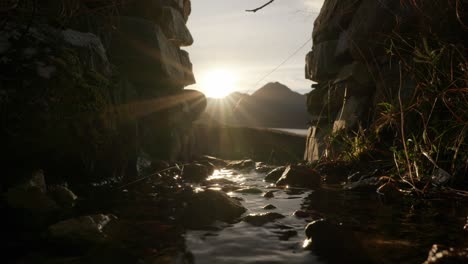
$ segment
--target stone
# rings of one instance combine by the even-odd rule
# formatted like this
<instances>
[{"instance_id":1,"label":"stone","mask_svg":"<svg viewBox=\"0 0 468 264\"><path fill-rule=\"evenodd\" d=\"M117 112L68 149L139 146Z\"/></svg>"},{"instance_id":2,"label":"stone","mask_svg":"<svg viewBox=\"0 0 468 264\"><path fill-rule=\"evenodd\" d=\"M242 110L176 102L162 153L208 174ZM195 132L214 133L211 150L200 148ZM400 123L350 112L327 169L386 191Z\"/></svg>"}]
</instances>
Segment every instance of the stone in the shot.
<instances>
[{"instance_id":1,"label":"stone","mask_svg":"<svg viewBox=\"0 0 468 264\"><path fill-rule=\"evenodd\" d=\"M260 194L264 192L260 189L256 188L241 188L243 189L239 189L234 192L245 194Z\"/></svg>"},{"instance_id":2,"label":"stone","mask_svg":"<svg viewBox=\"0 0 468 264\"><path fill-rule=\"evenodd\" d=\"M305 248L311 250L319 256L324 258L332 263L370 263L368 256L365 253L360 242L356 237L353 232L340 225L338 225L326 219L319 219L308 224L305 229L305 234L308 239L304 244Z\"/></svg>"},{"instance_id":3,"label":"stone","mask_svg":"<svg viewBox=\"0 0 468 264\"><path fill-rule=\"evenodd\" d=\"M431 249L428 256L427 260L422 264L457 264L468 263L468 248L464 248L458 249L450 247L450 248L435 244L434 244Z\"/></svg>"},{"instance_id":4,"label":"stone","mask_svg":"<svg viewBox=\"0 0 468 264\"><path fill-rule=\"evenodd\" d=\"M296 187L300 187L315 188L320 187L321 183L321 177L318 172L312 169L307 166L301 165L289 165L285 170L280 178L276 183L277 186L287 186L285 185Z\"/></svg>"},{"instance_id":5,"label":"stone","mask_svg":"<svg viewBox=\"0 0 468 264\"><path fill-rule=\"evenodd\" d=\"M320 43L314 45L313 50L307 55L306 60L306 78L318 82L323 81L330 77L339 72L340 66L334 58L334 56L337 44L337 40L333 40Z\"/></svg>"},{"instance_id":6,"label":"stone","mask_svg":"<svg viewBox=\"0 0 468 264\"><path fill-rule=\"evenodd\" d=\"M253 160L249 159L247 160L243 160L233 161L229 162L226 166L227 169L242 170L250 170L255 169L255 163Z\"/></svg>"},{"instance_id":7,"label":"stone","mask_svg":"<svg viewBox=\"0 0 468 264\"><path fill-rule=\"evenodd\" d=\"M187 205L184 211L183 218L184 223L187 227L194 228L198 228L206 226L217 220L226 222L230 222L241 216L246 210L240 202L219 191L210 190L206 190L194 194L187 202Z\"/></svg>"},{"instance_id":8,"label":"stone","mask_svg":"<svg viewBox=\"0 0 468 264\"><path fill-rule=\"evenodd\" d=\"M312 126L308 128L308 133L306 141L306 146L304 156L304 160L311 162L319 159L319 143L317 139L317 128L316 126Z\"/></svg>"},{"instance_id":9,"label":"stone","mask_svg":"<svg viewBox=\"0 0 468 264\"><path fill-rule=\"evenodd\" d=\"M264 180L267 182L276 182L282 175L286 168L285 166L280 166L282 167L278 167L270 171L266 176Z\"/></svg>"},{"instance_id":10,"label":"stone","mask_svg":"<svg viewBox=\"0 0 468 264\"><path fill-rule=\"evenodd\" d=\"M262 208L265 210L272 210L277 208L277 207L271 204L267 204L269 205L266 205Z\"/></svg>"},{"instance_id":11,"label":"stone","mask_svg":"<svg viewBox=\"0 0 468 264\"><path fill-rule=\"evenodd\" d=\"M75 204L78 197L69 189L67 187L58 185L59 186L53 186L49 187L48 193L57 203L59 205L64 208L70 208L74 207Z\"/></svg>"},{"instance_id":12,"label":"stone","mask_svg":"<svg viewBox=\"0 0 468 264\"><path fill-rule=\"evenodd\" d=\"M204 180L209 176L210 176L210 169L206 166L201 164L195 163L191 163L193 164L188 164L183 166L182 177L185 181L192 182L200 182Z\"/></svg>"},{"instance_id":13,"label":"stone","mask_svg":"<svg viewBox=\"0 0 468 264\"><path fill-rule=\"evenodd\" d=\"M169 7L164 7L162 13L162 19L164 23L162 27L164 33L168 40L172 41L175 45L180 46L189 46L193 44L193 38L185 24L185 21L181 13L173 8Z\"/></svg>"},{"instance_id":14,"label":"stone","mask_svg":"<svg viewBox=\"0 0 468 264\"><path fill-rule=\"evenodd\" d=\"M357 82L356 86L363 87L363 88L367 87L371 84L372 80L371 78L371 74L366 66L360 62L354 61L353 63L343 66L340 71L334 79L334 84L341 82L344 82L349 80L353 80ZM361 94L365 95L368 90L364 89L360 94L359 91L348 92L348 94L354 95ZM356 90L358 89L353 89Z\"/></svg>"},{"instance_id":15,"label":"stone","mask_svg":"<svg viewBox=\"0 0 468 264\"><path fill-rule=\"evenodd\" d=\"M278 213L272 212L267 212L269 213L255 214L251 214L243 218L243 221L255 226L262 226L268 223L273 222L278 219L281 219L285 217L284 215Z\"/></svg>"},{"instance_id":16,"label":"stone","mask_svg":"<svg viewBox=\"0 0 468 264\"><path fill-rule=\"evenodd\" d=\"M270 191L266 192L263 196L263 197L268 198L273 198L274 196L274 192L276 191Z\"/></svg>"},{"instance_id":17,"label":"stone","mask_svg":"<svg viewBox=\"0 0 468 264\"><path fill-rule=\"evenodd\" d=\"M256 164L255 171L259 173L267 173L271 171L274 167L270 165L267 165L262 162L256 162Z\"/></svg>"},{"instance_id":18,"label":"stone","mask_svg":"<svg viewBox=\"0 0 468 264\"><path fill-rule=\"evenodd\" d=\"M149 93L157 87L171 90L183 87L192 83L192 79L187 79L187 72L191 72L190 65L183 65L181 58L181 53L178 47L168 40L160 27L150 20L128 17L120 17L119 21L119 25L113 33L109 53L112 60L130 80L137 87L143 87L149 89ZM187 58L184 58L184 63L187 64Z\"/></svg>"},{"instance_id":19,"label":"stone","mask_svg":"<svg viewBox=\"0 0 468 264\"><path fill-rule=\"evenodd\" d=\"M49 228L49 234L51 238L61 241L65 241L74 244L101 243L107 241L107 236L103 230L111 221L116 219L116 217L112 215L97 214L93 215L83 216L78 218L74 218L62 221L52 225Z\"/></svg>"}]
</instances>

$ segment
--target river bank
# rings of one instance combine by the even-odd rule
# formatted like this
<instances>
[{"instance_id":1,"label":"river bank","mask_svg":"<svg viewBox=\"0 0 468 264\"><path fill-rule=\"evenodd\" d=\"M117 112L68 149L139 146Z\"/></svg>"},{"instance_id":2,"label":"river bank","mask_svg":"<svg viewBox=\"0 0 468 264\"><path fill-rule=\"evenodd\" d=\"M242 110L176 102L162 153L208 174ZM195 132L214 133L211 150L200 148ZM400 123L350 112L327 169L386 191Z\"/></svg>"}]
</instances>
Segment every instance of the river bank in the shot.
<instances>
[{"instance_id":1,"label":"river bank","mask_svg":"<svg viewBox=\"0 0 468 264\"><path fill-rule=\"evenodd\" d=\"M159 160L141 160L139 168L142 177L130 183L116 179L93 183L85 186L46 185L47 175L40 171L33 173L24 184L10 188L2 200L2 210L7 213L2 220L3 231L7 240L7 263L249 263L423 263L433 243L455 248L447 251L441 246L436 250L437 256L425 263L462 263L468 259L466 229L468 201L465 197L435 189L424 196L417 196L396 187L401 184L376 174L355 176L355 172L343 164L295 165L279 167L248 160L224 160L206 156L189 163L172 163Z\"/></svg>"}]
</instances>

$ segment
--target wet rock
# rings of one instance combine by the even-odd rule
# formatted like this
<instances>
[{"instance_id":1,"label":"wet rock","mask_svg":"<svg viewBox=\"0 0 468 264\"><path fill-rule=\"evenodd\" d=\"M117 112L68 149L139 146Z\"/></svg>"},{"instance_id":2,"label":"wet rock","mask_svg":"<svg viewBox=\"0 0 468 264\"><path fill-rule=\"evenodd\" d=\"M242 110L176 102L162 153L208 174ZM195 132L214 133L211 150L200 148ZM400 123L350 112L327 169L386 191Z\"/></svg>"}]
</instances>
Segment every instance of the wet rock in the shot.
<instances>
[{"instance_id":1,"label":"wet rock","mask_svg":"<svg viewBox=\"0 0 468 264\"><path fill-rule=\"evenodd\" d=\"M292 186L302 187L315 188L321 186L321 178L318 172L306 166L300 165L289 165L285 170L280 178L276 183L277 186L287 186L285 185Z\"/></svg>"},{"instance_id":2,"label":"wet rock","mask_svg":"<svg viewBox=\"0 0 468 264\"><path fill-rule=\"evenodd\" d=\"M402 199L403 198L403 194L399 188L397 187L395 183L391 182L388 182L382 185L377 189L377 193L383 196L385 200L390 202L393 201L398 201Z\"/></svg>"},{"instance_id":3,"label":"wet rock","mask_svg":"<svg viewBox=\"0 0 468 264\"><path fill-rule=\"evenodd\" d=\"M191 164L190 164L183 166L182 178L186 181L191 182L200 182L206 179L210 174L210 169L205 166L201 164L195 163Z\"/></svg>"},{"instance_id":4,"label":"wet rock","mask_svg":"<svg viewBox=\"0 0 468 264\"><path fill-rule=\"evenodd\" d=\"M372 178L368 178L360 180L356 182L348 183L342 187L346 190L364 192L371 192L375 191L379 187L381 183L379 178L377 177L370 177Z\"/></svg>"},{"instance_id":5,"label":"wet rock","mask_svg":"<svg viewBox=\"0 0 468 264\"><path fill-rule=\"evenodd\" d=\"M255 169L255 163L253 160L249 159L247 160L245 160L233 161L227 164L226 167L227 169L242 170L250 170Z\"/></svg>"},{"instance_id":6,"label":"wet rock","mask_svg":"<svg viewBox=\"0 0 468 264\"><path fill-rule=\"evenodd\" d=\"M464 231L467 232L468 232L468 216L466 219L466 223L464 227Z\"/></svg>"},{"instance_id":7,"label":"wet rock","mask_svg":"<svg viewBox=\"0 0 468 264\"><path fill-rule=\"evenodd\" d=\"M259 173L266 173L270 171L275 167L268 165L267 165L262 162L257 162L256 164L255 171Z\"/></svg>"},{"instance_id":8,"label":"wet rock","mask_svg":"<svg viewBox=\"0 0 468 264\"><path fill-rule=\"evenodd\" d=\"M264 180L267 182L274 182L278 181L278 180L282 175L286 168L285 166L280 166L282 167L278 167L270 171L266 176Z\"/></svg>"},{"instance_id":9,"label":"wet rock","mask_svg":"<svg viewBox=\"0 0 468 264\"><path fill-rule=\"evenodd\" d=\"M293 215L299 218L306 218L310 216L307 212L300 210L298 210L294 212Z\"/></svg>"},{"instance_id":10,"label":"wet rock","mask_svg":"<svg viewBox=\"0 0 468 264\"><path fill-rule=\"evenodd\" d=\"M205 166L208 170L209 175L212 175L215 171L217 168L217 166L212 163L208 161L204 161L202 160L203 161L198 161L197 163Z\"/></svg>"},{"instance_id":11,"label":"wet rock","mask_svg":"<svg viewBox=\"0 0 468 264\"><path fill-rule=\"evenodd\" d=\"M429 253L428 258L423 264L457 264L468 263L468 248L461 249L449 248L445 247L435 244L432 248Z\"/></svg>"},{"instance_id":12,"label":"wet rock","mask_svg":"<svg viewBox=\"0 0 468 264\"><path fill-rule=\"evenodd\" d=\"M273 212L267 212L269 213L257 214L251 214L243 218L243 221L255 226L261 226L271 222L274 222L275 220L284 218L285 216L281 214Z\"/></svg>"},{"instance_id":13,"label":"wet rock","mask_svg":"<svg viewBox=\"0 0 468 264\"><path fill-rule=\"evenodd\" d=\"M74 244L101 243L107 241L107 235L103 231L104 227L110 223L111 221L116 219L116 216L111 215L96 214L98 215L94 215L84 216L80 217L62 221L50 226L49 229L49 234L51 238L56 240L63 241Z\"/></svg>"},{"instance_id":14,"label":"wet rock","mask_svg":"<svg viewBox=\"0 0 468 264\"><path fill-rule=\"evenodd\" d=\"M64 186L50 186L48 192L50 195L58 204L59 205L64 208L72 208L75 204L78 197L74 194L71 190Z\"/></svg>"},{"instance_id":15,"label":"wet rock","mask_svg":"<svg viewBox=\"0 0 468 264\"><path fill-rule=\"evenodd\" d=\"M271 204L267 204L269 205L265 205L263 208L263 209L268 210L272 210L277 208L277 207Z\"/></svg>"},{"instance_id":16,"label":"wet rock","mask_svg":"<svg viewBox=\"0 0 468 264\"><path fill-rule=\"evenodd\" d=\"M221 191L206 190L194 194L188 201L185 209L183 218L185 225L191 228L199 228L208 225L217 220L228 222L233 221L247 210L242 206L240 202L230 197Z\"/></svg>"},{"instance_id":17,"label":"wet rock","mask_svg":"<svg viewBox=\"0 0 468 264\"><path fill-rule=\"evenodd\" d=\"M263 197L268 198L273 198L274 196L274 192L276 191L270 191L266 192L263 196Z\"/></svg>"},{"instance_id":18,"label":"wet rock","mask_svg":"<svg viewBox=\"0 0 468 264\"><path fill-rule=\"evenodd\" d=\"M328 260L333 263L370 263L362 247L360 242L351 231L328 220L321 219L312 222L307 225L305 229L305 233L308 240L304 244L305 248L312 250L316 254Z\"/></svg>"},{"instance_id":19,"label":"wet rock","mask_svg":"<svg viewBox=\"0 0 468 264\"><path fill-rule=\"evenodd\" d=\"M243 189L239 189L235 191L236 193L249 194L260 194L264 192L260 189L256 188L241 188Z\"/></svg>"}]
</instances>

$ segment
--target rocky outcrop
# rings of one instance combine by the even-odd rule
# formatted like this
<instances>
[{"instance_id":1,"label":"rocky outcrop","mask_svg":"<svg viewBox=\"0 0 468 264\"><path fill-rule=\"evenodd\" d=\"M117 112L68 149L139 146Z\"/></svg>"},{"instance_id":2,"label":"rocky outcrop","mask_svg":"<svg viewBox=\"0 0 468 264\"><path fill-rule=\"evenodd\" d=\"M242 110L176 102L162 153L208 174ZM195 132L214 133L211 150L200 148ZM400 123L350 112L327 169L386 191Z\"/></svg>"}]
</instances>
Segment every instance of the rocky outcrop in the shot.
<instances>
[{"instance_id":1,"label":"rocky outcrop","mask_svg":"<svg viewBox=\"0 0 468 264\"><path fill-rule=\"evenodd\" d=\"M136 174L136 157L143 152L155 159L187 159L191 156L193 142L191 124L204 110L206 103L204 95L196 91L184 90L185 86L195 83L189 54L180 47L192 45L193 39L186 25L191 9L189 0L163 0L159 1L123 1L115 6L104 1L42 1L35 6L36 10L24 10L35 14L27 24L23 18L14 16L14 8L28 8L15 6L11 7L12 16L2 21L0 32L0 120L1 159L7 169L28 160L27 169L43 168L51 175L58 171L73 168L67 177L80 181L89 181L86 176L97 177L120 176Z\"/></svg>"},{"instance_id":2,"label":"rocky outcrop","mask_svg":"<svg viewBox=\"0 0 468 264\"><path fill-rule=\"evenodd\" d=\"M455 3L451 1L438 2L434 5L423 1L326 0L314 24L313 33L313 47L306 57L305 77L317 83L312 85L313 89L308 95L307 102L309 113L318 118L309 131L305 159L310 161L317 160L324 154L324 145L321 139L332 132L344 130L353 130L360 126L369 128L381 116L378 112L383 103L396 104L398 97L405 103L414 96L417 86L414 79L414 72L404 65L406 61L412 63L418 46L422 47L423 42L427 51L432 44L425 41L430 38L436 48L437 41L451 43L464 43L461 35L466 34L466 29L457 21L458 11L454 10ZM396 51L399 45L412 50L407 53Z\"/></svg>"}]
</instances>

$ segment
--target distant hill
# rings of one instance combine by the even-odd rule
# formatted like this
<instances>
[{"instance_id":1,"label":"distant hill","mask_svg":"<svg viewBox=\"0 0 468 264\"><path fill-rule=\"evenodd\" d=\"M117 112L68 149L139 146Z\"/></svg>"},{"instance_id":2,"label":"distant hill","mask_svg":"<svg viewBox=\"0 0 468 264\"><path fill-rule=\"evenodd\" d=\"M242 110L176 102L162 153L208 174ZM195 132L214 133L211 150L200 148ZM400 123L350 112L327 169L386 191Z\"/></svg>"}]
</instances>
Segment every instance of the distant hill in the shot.
<instances>
[{"instance_id":1,"label":"distant hill","mask_svg":"<svg viewBox=\"0 0 468 264\"><path fill-rule=\"evenodd\" d=\"M310 117L307 112L306 105L306 96L293 91L286 86L278 82L267 84L256 91L251 95L235 92L222 99L217 99L209 98L207 108L200 121L201 123L212 122L231 125L254 127L300 128L306 128Z\"/></svg>"}]
</instances>

